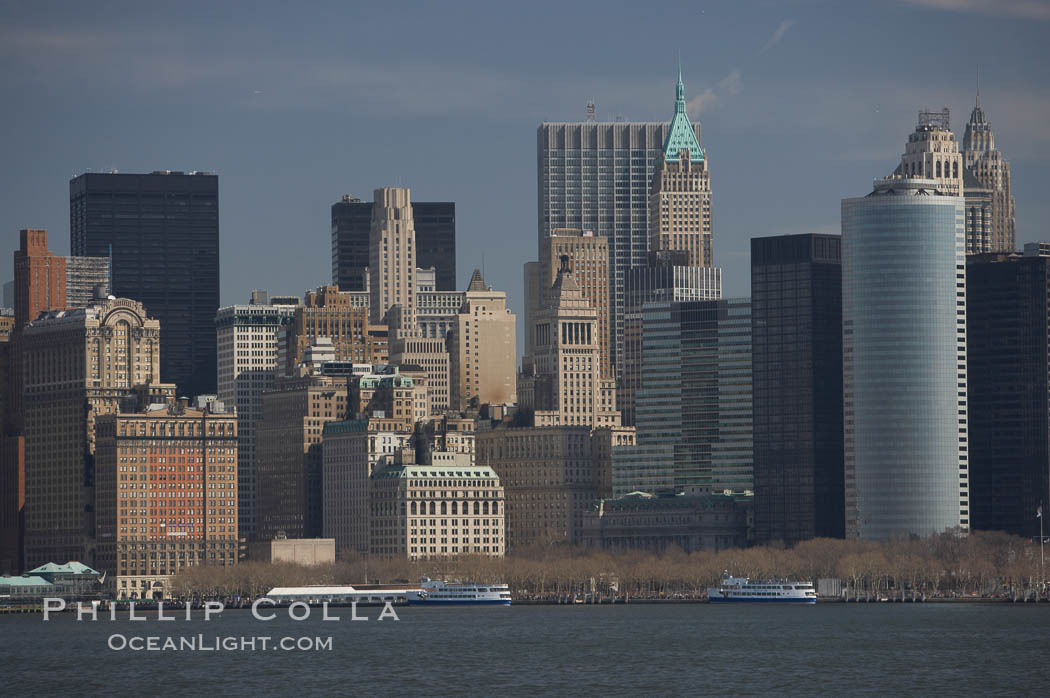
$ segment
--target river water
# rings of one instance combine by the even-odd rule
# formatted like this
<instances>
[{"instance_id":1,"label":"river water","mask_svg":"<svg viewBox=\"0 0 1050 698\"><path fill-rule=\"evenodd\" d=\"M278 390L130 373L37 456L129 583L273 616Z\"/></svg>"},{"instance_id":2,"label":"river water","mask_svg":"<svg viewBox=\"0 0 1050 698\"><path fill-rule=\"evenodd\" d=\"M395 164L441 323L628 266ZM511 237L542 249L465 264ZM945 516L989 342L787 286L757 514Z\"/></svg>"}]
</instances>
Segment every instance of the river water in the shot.
<instances>
[{"instance_id":1,"label":"river water","mask_svg":"<svg viewBox=\"0 0 1050 698\"><path fill-rule=\"evenodd\" d=\"M285 608L270 622L257 621L248 610L229 610L205 623L199 610L190 621L157 622L155 611L137 623L120 614L117 620L77 621L71 613L58 614L46 623L39 614L0 616L0 695L210 695L214 696L353 695L648 695L725 694L1050 695L1050 608L999 604L834 604L805 607L636 604L624 606L550 606L431 608L397 608L398 620L377 620L381 609L357 609L367 622L350 621L350 609L331 609L341 621L322 621L320 608L300 623L289 619ZM166 638L215 648L217 637L269 637L267 650L256 639L256 650L155 650L110 649L152 637L161 648ZM285 637L314 649L273 649Z\"/></svg>"}]
</instances>

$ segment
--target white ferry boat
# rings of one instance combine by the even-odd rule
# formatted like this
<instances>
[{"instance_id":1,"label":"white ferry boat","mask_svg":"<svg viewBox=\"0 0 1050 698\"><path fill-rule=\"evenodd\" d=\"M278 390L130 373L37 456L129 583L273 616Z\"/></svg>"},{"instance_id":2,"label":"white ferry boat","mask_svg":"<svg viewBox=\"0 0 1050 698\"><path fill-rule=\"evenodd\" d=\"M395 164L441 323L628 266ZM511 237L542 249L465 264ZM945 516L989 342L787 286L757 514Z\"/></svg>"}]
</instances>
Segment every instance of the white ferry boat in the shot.
<instances>
[{"instance_id":1,"label":"white ferry boat","mask_svg":"<svg viewBox=\"0 0 1050 698\"><path fill-rule=\"evenodd\" d=\"M723 574L720 586L708 588L708 598L711 603L791 603L816 604L816 593L812 583L786 580L756 581L752 582L747 578L732 577L727 572Z\"/></svg>"},{"instance_id":2,"label":"white ferry boat","mask_svg":"<svg viewBox=\"0 0 1050 698\"><path fill-rule=\"evenodd\" d=\"M452 605L511 605L511 597L508 584L450 583L423 577L419 591L409 591L407 599L409 605L429 605L433 606Z\"/></svg>"}]
</instances>

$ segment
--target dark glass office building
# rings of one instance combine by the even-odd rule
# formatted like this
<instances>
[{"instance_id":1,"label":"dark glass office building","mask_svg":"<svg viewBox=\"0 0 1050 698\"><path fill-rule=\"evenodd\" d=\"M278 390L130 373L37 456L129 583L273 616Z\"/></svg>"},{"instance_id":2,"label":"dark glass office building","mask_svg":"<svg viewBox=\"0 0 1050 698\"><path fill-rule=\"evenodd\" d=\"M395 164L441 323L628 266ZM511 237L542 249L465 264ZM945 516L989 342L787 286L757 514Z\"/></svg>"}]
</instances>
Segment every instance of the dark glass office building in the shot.
<instances>
[{"instance_id":1,"label":"dark glass office building","mask_svg":"<svg viewBox=\"0 0 1050 698\"><path fill-rule=\"evenodd\" d=\"M758 542L777 540L790 544L816 537L845 537L844 494L841 236L806 234L751 239L752 328L755 537Z\"/></svg>"},{"instance_id":2,"label":"dark glass office building","mask_svg":"<svg viewBox=\"0 0 1050 698\"><path fill-rule=\"evenodd\" d=\"M214 321L220 300L218 176L212 174L163 171L150 174L85 173L70 181L70 212L71 254L79 256L111 256L112 294L141 301L150 315L161 322L160 368L162 381L176 383L179 395L191 396L216 392L216 337Z\"/></svg>"},{"instance_id":3,"label":"dark glass office building","mask_svg":"<svg viewBox=\"0 0 1050 698\"><path fill-rule=\"evenodd\" d=\"M970 521L972 529L999 530L1027 537L1039 535L1038 505L1050 511L1050 453L1048 449L1050 381L1048 377L1050 292L1050 256L1039 256L1037 247L1026 246L1026 256L1002 253L967 256L967 309Z\"/></svg>"},{"instance_id":4,"label":"dark glass office building","mask_svg":"<svg viewBox=\"0 0 1050 698\"><path fill-rule=\"evenodd\" d=\"M373 203L348 195L331 207L332 237L332 282L344 291L364 291L367 287L366 269L369 263L369 241ZM436 290L456 291L455 202L412 202L412 207L416 238L416 263L419 268L435 267L436 272Z\"/></svg>"}]
</instances>

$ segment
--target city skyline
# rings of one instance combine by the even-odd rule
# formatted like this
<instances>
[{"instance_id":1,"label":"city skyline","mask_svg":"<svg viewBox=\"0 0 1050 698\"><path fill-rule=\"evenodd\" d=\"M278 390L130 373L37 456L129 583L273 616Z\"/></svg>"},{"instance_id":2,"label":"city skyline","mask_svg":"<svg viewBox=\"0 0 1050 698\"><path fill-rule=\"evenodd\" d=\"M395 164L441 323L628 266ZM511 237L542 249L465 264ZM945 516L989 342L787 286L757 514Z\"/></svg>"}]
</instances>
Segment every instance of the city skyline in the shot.
<instances>
[{"instance_id":1,"label":"city skyline","mask_svg":"<svg viewBox=\"0 0 1050 698\"><path fill-rule=\"evenodd\" d=\"M522 17L480 8L468 22L456 12L431 17L427 8L415 8L405 52L392 65L369 64L372 38L364 31L355 54L310 16L299 20L318 36L316 48L293 56L276 8L247 20L239 13L190 7L184 18L118 12L119 4L73 26L28 11L9 12L0 91L31 107L0 116L8 131L22 135L5 153L21 167L3 173L0 226L50 229L55 254L66 254L67 202L63 201L68 178L89 171L149 172L159 168L216 171L223 181L221 305L242 302L261 275L272 292L300 294L329 280L330 204L347 192L365 198L373 188L401 183L419 199L457 202L458 289L464 289L472 268L484 266L485 278L500 278L516 316L525 317L519 260L531 258L535 231L533 137L540 121L584 121L587 101L595 101L599 120L667 120L677 47L640 37L615 57L595 40L583 40L536 57L529 42L470 30L489 20L514 21L526 35L545 13L539 7ZM715 256L724 270L725 297L744 296L749 288L747 250L752 235L838 231L836 203L899 163L901 139L912 129L916 110L950 105L957 139L975 99L977 63L982 69L982 105L1014 172L1018 245L1037 239L1049 206L1039 194L1050 152L1046 128L1048 77L1039 73L1035 47L1049 15L1040 3L995 5L938 3L978 9L969 13L903 1L877 9L833 9L821 3L770 4L744 21L728 7L629 9L657 25L663 19L695 24L710 40L703 49L682 48L683 75L690 116L703 124L704 145L716 168ZM973 46L964 61L943 61L953 41L938 49L921 47L933 26ZM371 8L352 17L362 26L390 26L403 12ZM597 35L614 39L632 31L633 23L595 17ZM900 42L918 46L918 54L886 51L879 36L891 29ZM269 49L251 66L231 54L266 40ZM542 24L551 44L567 43L569 29ZM455 46L420 34L424 29L463 40ZM292 234L301 255L271 255L286 246ZM755 189L765 192L770 206L748 205ZM900 70L908 61L926 58L924 71ZM314 14L337 26L335 7ZM221 44L216 39L234 21L238 29ZM32 100L37 84L49 84L49 93ZM150 28L159 22L169 26L163 39ZM79 113L73 125L59 114ZM486 67L469 67L483 54ZM121 68L132 55L138 68ZM155 38L148 57L139 50Z\"/></svg>"}]
</instances>

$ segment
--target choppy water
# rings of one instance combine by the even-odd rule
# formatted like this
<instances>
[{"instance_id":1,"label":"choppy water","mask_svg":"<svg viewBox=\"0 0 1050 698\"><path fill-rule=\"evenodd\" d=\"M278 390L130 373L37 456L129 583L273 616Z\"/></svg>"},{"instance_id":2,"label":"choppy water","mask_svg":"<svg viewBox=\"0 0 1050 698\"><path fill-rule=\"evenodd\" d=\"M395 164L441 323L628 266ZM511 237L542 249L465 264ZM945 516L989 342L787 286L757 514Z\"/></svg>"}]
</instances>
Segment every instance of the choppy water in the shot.
<instances>
[{"instance_id":1,"label":"choppy water","mask_svg":"<svg viewBox=\"0 0 1050 698\"><path fill-rule=\"evenodd\" d=\"M1050 695L1050 608L1006 605L819 605L815 607L640 605L630 606L399 608L400 622L376 620L380 609L359 609L369 622L350 622L348 609L334 610L341 622L322 622L317 608L309 620L293 623L282 610L275 621L260 623L247 611L227 611L212 621L157 622L153 613L146 622L78 622L68 613L44 623L40 615L0 616L0 695L147 695L166 694L227 696L404 694L509 695L821 694L954 695ZM331 638L332 650L180 651L114 651L106 646L111 635L191 637L203 633L209 647L218 636Z\"/></svg>"}]
</instances>

